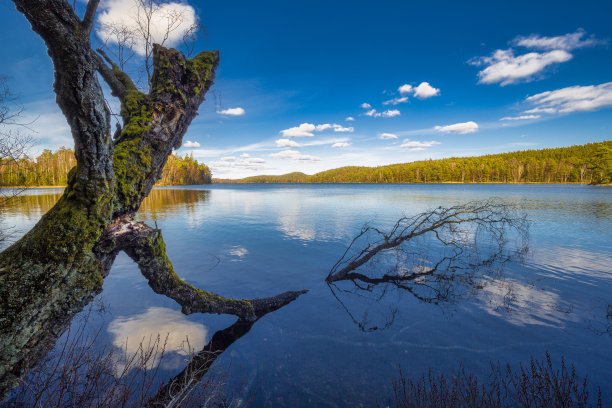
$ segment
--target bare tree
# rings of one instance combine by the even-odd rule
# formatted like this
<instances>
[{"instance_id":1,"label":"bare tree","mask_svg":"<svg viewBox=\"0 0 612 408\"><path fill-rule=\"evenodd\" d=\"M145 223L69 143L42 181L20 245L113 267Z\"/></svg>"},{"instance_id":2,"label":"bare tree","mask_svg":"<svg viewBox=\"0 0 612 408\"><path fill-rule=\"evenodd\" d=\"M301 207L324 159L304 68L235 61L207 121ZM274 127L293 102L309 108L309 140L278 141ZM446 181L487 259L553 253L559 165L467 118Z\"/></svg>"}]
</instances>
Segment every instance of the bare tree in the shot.
<instances>
[{"instance_id":1,"label":"bare tree","mask_svg":"<svg viewBox=\"0 0 612 408\"><path fill-rule=\"evenodd\" d=\"M24 109L15 103L15 99L8 86L8 77L0 75L0 171L5 167L24 175L26 171L23 167L24 160L32 143L31 137L23 134L19 129L7 127L10 125L16 126L20 125L18 118ZM4 210L11 200L25 190L25 186L15 186L17 187L6 189L0 189L0 218L3 216ZM8 233L6 227L0 230L0 243L7 239Z\"/></svg>"},{"instance_id":2,"label":"bare tree","mask_svg":"<svg viewBox=\"0 0 612 408\"><path fill-rule=\"evenodd\" d=\"M69 173L67 187L55 206L24 236L0 254L0 396L4 395L54 343L57 337L67 326L73 316L101 290L103 279L108 273L117 253L122 249L136 259L155 291L169 296L180 304L185 312L231 313L246 321L254 321L265 314L289 303L304 292L289 292L266 299L230 299L196 288L180 279L166 254L165 243L160 232L132 219L160 175L169 155L182 144L182 139L213 81L219 58L218 51L202 52L189 59L176 50L153 44L149 93L141 92L130 78L116 63L97 54L91 48L90 35L99 0L90 0L83 17L79 18L67 0L14 0L15 5L45 42L55 69L54 88L57 102L68 122L75 144L76 165ZM122 126L114 140L111 136L110 115L97 77L98 71L121 103Z\"/></svg>"},{"instance_id":3,"label":"bare tree","mask_svg":"<svg viewBox=\"0 0 612 408\"><path fill-rule=\"evenodd\" d=\"M136 54L142 55L144 60L144 69L147 80L147 85L150 86L153 72L153 55L154 43L165 47L171 40L180 39L189 58L193 53L196 39L198 34L202 29L197 20L191 21L191 17L186 11L161 4L155 0L133 0L132 9L132 15L121 21L114 21L102 23L102 30L99 31L106 48L110 49L121 70L125 70L125 64Z\"/></svg>"}]
</instances>

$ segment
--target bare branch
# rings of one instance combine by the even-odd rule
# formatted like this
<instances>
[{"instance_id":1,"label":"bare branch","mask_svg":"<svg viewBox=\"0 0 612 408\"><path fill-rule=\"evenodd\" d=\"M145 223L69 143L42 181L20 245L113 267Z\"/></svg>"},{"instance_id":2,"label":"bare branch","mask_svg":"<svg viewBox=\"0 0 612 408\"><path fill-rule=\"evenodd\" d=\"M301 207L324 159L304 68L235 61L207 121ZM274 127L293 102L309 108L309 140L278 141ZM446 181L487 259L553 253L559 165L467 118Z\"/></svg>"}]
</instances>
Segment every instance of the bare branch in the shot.
<instances>
[{"instance_id":1,"label":"bare branch","mask_svg":"<svg viewBox=\"0 0 612 408\"><path fill-rule=\"evenodd\" d=\"M85 32L89 33L92 28L96 11L99 4L100 0L89 0L87 6L85 14L83 19L81 23L81 26Z\"/></svg>"},{"instance_id":2,"label":"bare branch","mask_svg":"<svg viewBox=\"0 0 612 408\"><path fill-rule=\"evenodd\" d=\"M107 66L99 55L95 54L94 55L98 61L98 71L102 77L111 89L112 95L122 100L125 96L127 91L126 88L111 69ZM101 49L97 49L98 53L107 58L103 51Z\"/></svg>"}]
</instances>

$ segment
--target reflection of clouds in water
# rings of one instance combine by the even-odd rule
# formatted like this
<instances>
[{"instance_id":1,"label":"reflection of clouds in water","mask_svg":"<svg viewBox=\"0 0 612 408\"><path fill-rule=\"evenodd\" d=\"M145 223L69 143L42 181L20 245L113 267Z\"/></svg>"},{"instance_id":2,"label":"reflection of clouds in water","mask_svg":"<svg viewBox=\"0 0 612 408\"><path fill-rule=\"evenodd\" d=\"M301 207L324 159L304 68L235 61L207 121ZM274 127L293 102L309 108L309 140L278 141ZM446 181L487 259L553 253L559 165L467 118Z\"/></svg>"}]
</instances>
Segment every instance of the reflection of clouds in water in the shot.
<instances>
[{"instance_id":1,"label":"reflection of clouds in water","mask_svg":"<svg viewBox=\"0 0 612 408\"><path fill-rule=\"evenodd\" d=\"M139 352L141 344L145 346L152 344L159 335L161 342L160 346L165 345L166 354L163 365L167 368L174 368L177 362L173 360L171 354L186 356L192 352L201 350L205 346L208 335L208 330L204 325L190 321L179 311L161 307L150 307L142 314L126 317L118 317L110 323L108 331L114 336L113 345L119 348L129 356ZM160 355L146 365L150 369L160 364ZM122 361L117 361L119 372L123 369Z\"/></svg>"},{"instance_id":2,"label":"reflection of clouds in water","mask_svg":"<svg viewBox=\"0 0 612 408\"><path fill-rule=\"evenodd\" d=\"M352 231L351 227L354 223L354 218L349 217L345 208L334 205L330 206L328 201L320 201L316 199L307 200L306 204L301 202L304 199L296 196L295 198L287 198L279 209L277 222L278 224L277 229L289 237L309 241L318 241L342 239L346 239L351 237ZM368 220L364 218L364 222Z\"/></svg>"},{"instance_id":3,"label":"reflection of clouds in water","mask_svg":"<svg viewBox=\"0 0 612 408\"><path fill-rule=\"evenodd\" d=\"M206 207L199 205L193 207L192 211L185 215L185 221L188 227L192 229L197 229L201 228L204 224L208 216L206 212Z\"/></svg>"},{"instance_id":4,"label":"reflection of clouds in water","mask_svg":"<svg viewBox=\"0 0 612 408\"><path fill-rule=\"evenodd\" d=\"M533 258L535 261L535 267L544 271L554 277L560 279L570 279L575 280L578 275L589 278L606 279L612 279L612 264L608 255L604 253L589 251L583 249L557 247L551 248L534 249Z\"/></svg>"},{"instance_id":5,"label":"reflection of clouds in water","mask_svg":"<svg viewBox=\"0 0 612 408\"><path fill-rule=\"evenodd\" d=\"M239 246L231 246L226 252L229 256L240 258L238 259L231 259L235 261L240 260L246 256L249 252L246 248Z\"/></svg>"},{"instance_id":6,"label":"reflection of clouds in water","mask_svg":"<svg viewBox=\"0 0 612 408\"><path fill-rule=\"evenodd\" d=\"M533 285L526 285L510 279L503 280L481 281L483 290L480 297L486 301L477 303L483 309L491 315L505 318L509 323L520 326L531 325L538 325L556 327L562 327L566 321L574 319L569 317L573 309L572 305L562 301L558 294L543 290Z\"/></svg>"},{"instance_id":7,"label":"reflection of clouds in water","mask_svg":"<svg viewBox=\"0 0 612 408\"><path fill-rule=\"evenodd\" d=\"M278 218L279 226L278 225L279 230L290 237L310 241L315 240L317 234L316 233L313 225L309 225L302 221L305 220L296 213L287 213L283 214L280 214Z\"/></svg>"}]
</instances>

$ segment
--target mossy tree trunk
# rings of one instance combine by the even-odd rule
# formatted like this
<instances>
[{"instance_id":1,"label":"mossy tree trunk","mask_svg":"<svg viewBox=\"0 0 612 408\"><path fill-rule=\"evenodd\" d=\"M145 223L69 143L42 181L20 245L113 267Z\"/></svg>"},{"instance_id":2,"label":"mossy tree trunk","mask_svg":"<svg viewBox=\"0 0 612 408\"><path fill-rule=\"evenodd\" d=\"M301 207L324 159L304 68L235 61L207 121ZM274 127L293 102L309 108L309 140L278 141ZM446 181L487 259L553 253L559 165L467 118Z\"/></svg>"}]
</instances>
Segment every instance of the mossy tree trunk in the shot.
<instances>
[{"instance_id":1,"label":"mossy tree trunk","mask_svg":"<svg viewBox=\"0 0 612 408\"><path fill-rule=\"evenodd\" d=\"M14 0L18 10L23 13L46 44L55 69L54 89L57 101L70 126L75 143L77 166L70 171L65 192L54 207L22 238L0 254L0 399L35 362L37 356L49 349L74 315L101 290L103 279L108 272L118 251L124 250L136 261L156 292L168 295L179 303L185 312L232 313L249 322L293 300L303 292L289 292L272 298L252 300L233 300L200 290L180 280L165 252L165 245L160 231L132 221L133 216L159 177L172 149L180 147L183 137L213 81L219 58L218 52L203 52L188 60L179 51L154 46L154 69L149 93L139 91L128 76L103 54L98 54L91 49L89 36L99 0L90 0L84 18L80 19L66 0ZM97 76L98 71L121 102L122 128L111 138L110 116Z\"/></svg>"}]
</instances>

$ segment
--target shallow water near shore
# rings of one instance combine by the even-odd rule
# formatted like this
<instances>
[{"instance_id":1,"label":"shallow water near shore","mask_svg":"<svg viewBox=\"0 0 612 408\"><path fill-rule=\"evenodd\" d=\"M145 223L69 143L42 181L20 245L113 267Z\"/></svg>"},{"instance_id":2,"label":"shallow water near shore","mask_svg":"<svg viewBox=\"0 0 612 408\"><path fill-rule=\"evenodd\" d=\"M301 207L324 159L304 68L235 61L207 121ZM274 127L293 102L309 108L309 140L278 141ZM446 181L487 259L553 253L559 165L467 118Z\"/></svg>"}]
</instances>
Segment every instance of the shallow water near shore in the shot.
<instances>
[{"instance_id":1,"label":"shallow water near shore","mask_svg":"<svg viewBox=\"0 0 612 408\"><path fill-rule=\"evenodd\" d=\"M285 307L264 317L217 359L214 369L224 374L231 392L260 406L370 406L389 397L400 366L407 377L417 377L431 369L434 374L453 371L460 364L486 379L491 360L516 364L544 356L548 350L556 363L562 356L576 367L578 375L588 374L591 385L602 387L604 406L612 403L612 317L607 315L612 299L612 188L567 185L361 184L357 185L221 184L155 189L143 204L138 218L161 228L173 266L181 278L203 289L234 298L264 297L290 290L309 289L308 293ZM336 291L325 283L326 275L365 223L389 229L400 216L415 214L437 206L449 206L493 197L519 206L531 222L529 252L521 262L506 262L500 275L491 278L483 288L432 305L402 290L390 291L381 302L365 294ZM233 324L235 317L197 314L184 316L175 302L152 291L134 263L124 254L119 255L94 304L104 304L104 311L92 315L88 324L92 332L102 328L97 342L120 347L151 335L168 336L169 356L162 361L161 373L167 378L181 371L186 356L180 349L186 336L194 350L204 345L216 331ZM26 232L60 196L61 189L29 189L4 213L3 226L12 226L13 239Z\"/></svg>"}]
</instances>

